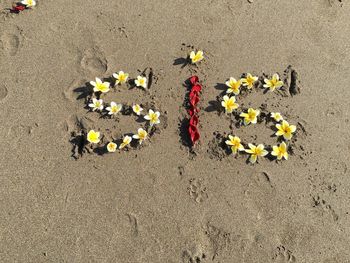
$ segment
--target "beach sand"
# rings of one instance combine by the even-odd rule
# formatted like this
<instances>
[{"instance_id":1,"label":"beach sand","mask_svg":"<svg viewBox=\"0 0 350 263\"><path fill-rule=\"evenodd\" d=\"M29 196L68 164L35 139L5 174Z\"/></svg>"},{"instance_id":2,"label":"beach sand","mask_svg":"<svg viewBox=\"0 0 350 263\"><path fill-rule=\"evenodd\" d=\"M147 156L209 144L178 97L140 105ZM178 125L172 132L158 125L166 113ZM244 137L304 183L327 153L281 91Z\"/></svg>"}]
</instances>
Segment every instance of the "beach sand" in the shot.
<instances>
[{"instance_id":1,"label":"beach sand","mask_svg":"<svg viewBox=\"0 0 350 263\"><path fill-rule=\"evenodd\" d=\"M110 262L137 263L272 262L343 263L350 262L350 175L348 162L350 155L349 133L350 2L346 0L285 0L273 1L261 0L125 1L41 0L35 8L11 15L6 9L12 6L12 0L0 0L0 29L0 161L0 262ZM224 92L223 85L229 77L240 78L246 71L263 78L277 72L286 83L281 91L264 93L261 86L237 98L241 108L261 108L265 112L278 111L292 124L297 126L289 160L278 162L262 157L255 166L248 163L245 153L235 157L227 151L223 142L229 134L237 134L246 143L276 144L276 138L268 123L236 128L236 118L222 112L220 101ZM124 70L133 78L143 72L152 80L148 90L119 86L103 97L107 101L116 101L130 106L136 102L161 112L161 121L151 138L141 146L105 155L82 146L81 134L91 129L100 130L104 136L103 143L135 132L142 124L135 115L125 113L115 120L86 110L88 83L96 77L109 79L118 70ZM187 88L184 83L193 74L198 75L203 87L199 102L200 140L196 147L190 148L186 131L188 116L186 108ZM182 65L190 50L204 50L205 59L197 65ZM295 88L295 82L301 92L292 96L288 90ZM297 72L297 78L291 76L292 71Z\"/></svg>"}]
</instances>

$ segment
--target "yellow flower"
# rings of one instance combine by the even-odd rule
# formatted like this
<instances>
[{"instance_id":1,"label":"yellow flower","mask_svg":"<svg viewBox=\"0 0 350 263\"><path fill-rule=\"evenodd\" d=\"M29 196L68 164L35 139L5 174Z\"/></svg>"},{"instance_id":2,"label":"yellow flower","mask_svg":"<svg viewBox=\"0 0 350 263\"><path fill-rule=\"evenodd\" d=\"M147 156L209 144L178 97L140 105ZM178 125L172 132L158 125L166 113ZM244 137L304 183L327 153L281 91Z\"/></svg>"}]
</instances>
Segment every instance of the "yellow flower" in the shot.
<instances>
[{"instance_id":1,"label":"yellow flower","mask_svg":"<svg viewBox=\"0 0 350 263\"><path fill-rule=\"evenodd\" d=\"M92 111L101 110L99 111L103 110L103 101L104 100L100 99L93 98L92 101L93 102L88 105L91 109L92 107Z\"/></svg>"},{"instance_id":2,"label":"yellow flower","mask_svg":"<svg viewBox=\"0 0 350 263\"><path fill-rule=\"evenodd\" d=\"M273 146L273 152L272 150L271 155L276 156L278 160L282 160L282 158L283 158L287 160L289 156L287 150L288 152L287 145L284 143L286 142L282 142L279 146Z\"/></svg>"},{"instance_id":3,"label":"yellow flower","mask_svg":"<svg viewBox=\"0 0 350 263\"><path fill-rule=\"evenodd\" d=\"M268 153L269 152L264 149L264 145L262 144L258 144L260 145L256 146L252 144L248 144L248 145L250 149L244 150L251 155L249 159L249 160L251 163L255 163L256 162L258 157L260 156L262 157L267 155Z\"/></svg>"},{"instance_id":4,"label":"yellow flower","mask_svg":"<svg viewBox=\"0 0 350 263\"><path fill-rule=\"evenodd\" d=\"M110 152L115 152L117 148L117 144L113 142L109 142L107 145L107 151Z\"/></svg>"},{"instance_id":5,"label":"yellow flower","mask_svg":"<svg viewBox=\"0 0 350 263\"><path fill-rule=\"evenodd\" d=\"M129 145L132 140L133 139L129 136L125 136L123 139L123 141L119 147L119 149L122 149Z\"/></svg>"},{"instance_id":6,"label":"yellow flower","mask_svg":"<svg viewBox=\"0 0 350 263\"><path fill-rule=\"evenodd\" d=\"M243 151L245 150L242 144L241 143L241 139L239 137L235 136L229 135L229 140L226 140L225 143L230 146L231 146L231 151L232 149L233 154L235 154L239 151Z\"/></svg>"},{"instance_id":7,"label":"yellow flower","mask_svg":"<svg viewBox=\"0 0 350 263\"><path fill-rule=\"evenodd\" d=\"M128 73L124 73L123 71L119 71L118 73L113 73L113 76L116 80L115 84L118 85L118 84L122 84L126 83L127 79L128 79L129 75Z\"/></svg>"},{"instance_id":8,"label":"yellow flower","mask_svg":"<svg viewBox=\"0 0 350 263\"><path fill-rule=\"evenodd\" d=\"M160 114L158 111L154 112L154 111L150 109L148 114L145 116L144 117L145 119L150 121L150 125L153 126L155 124L159 124L160 122L159 118Z\"/></svg>"},{"instance_id":9,"label":"yellow flower","mask_svg":"<svg viewBox=\"0 0 350 263\"><path fill-rule=\"evenodd\" d=\"M100 132L95 132L94 130L90 130L87 135L87 140L91 143L96 143L96 144L100 142Z\"/></svg>"},{"instance_id":10,"label":"yellow flower","mask_svg":"<svg viewBox=\"0 0 350 263\"><path fill-rule=\"evenodd\" d=\"M132 108L134 113L139 116L143 110L143 108L138 104L134 104Z\"/></svg>"},{"instance_id":11,"label":"yellow flower","mask_svg":"<svg viewBox=\"0 0 350 263\"><path fill-rule=\"evenodd\" d=\"M253 108L249 108L247 113L241 113L240 116L244 118L244 125L246 125L251 124L249 123L256 124L257 122L257 116L259 116L260 112L260 110L254 110Z\"/></svg>"},{"instance_id":12,"label":"yellow flower","mask_svg":"<svg viewBox=\"0 0 350 263\"><path fill-rule=\"evenodd\" d=\"M292 134L296 131L296 126L294 125L289 125L289 123L283 119L282 124L276 124L276 128L279 130L276 133L277 136L283 136L285 140L290 140L292 138Z\"/></svg>"},{"instance_id":13,"label":"yellow flower","mask_svg":"<svg viewBox=\"0 0 350 263\"><path fill-rule=\"evenodd\" d=\"M265 88L269 88L271 92L272 91L275 91L273 90L278 89L283 86L283 81L281 81L278 74L276 72L276 75L275 73L271 79L264 79L265 84L263 85Z\"/></svg>"},{"instance_id":14,"label":"yellow flower","mask_svg":"<svg viewBox=\"0 0 350 263\"><path fill-rule=\"evenodd\" d=\"M236 102L236 100L234 96L230 97L226 95L223 97L223 101L221 103L222 105L225 109L226 113L232 113L233 111L233 110L237 109L239 105Z\"/></svg>"},{"instance_id":15,"label":"yellow flower","mask_svg":"<svg viewBox=\"0 0 350 263\"><path fill-rule=\"evenodd\" d=\"M226 92L227 94L234 93L236 95L238 95L240 92L240 87L242 83L242 81L240 80L236 80L235 78L231 77L230 78L225 84L229 87Z\"/></svg>"},{"instance_id":16,"label":"yellow flower","mask_svg":"<svg viewBox=\"0 0 350 263\"><path fill-rule=\"evenodd\" d=\"M132 136L134 139L138 139L140 144L145 140L146 140L148 134L143 128L139 128L138 131L138 133Z\"/></svg>"},{"instance_id":17,"label":"yellow flower","mask_svg":"<svg viewBox=\"0 0 350 263\"><path fill-rule=\"evenodd\" d=\"M274 113L273 111L271 114L271 116L276 122L280 122L282 119L283 121L283 119L282 115L278 112Z\"/></svg>"},{"instance_id":18,"label":"yellow flower","mask_svg":"<svg viewBox=\"0 0 350 263\"><path fill-rule=\"evenodd\" d=\"M246 88L251 89L254 85L254 84L258 79L258 77L254 76L253 76L249 73L248 72L246 78L243 78L242 81L242 85L248 87Z\"/></svg>"},{"instance_id":19,"label":"yellow flower","mask_svg":"<svg viewBox=\"0 0 350 263\"><path fill-rule=\"evenodd\" d=\"M139 87L141 87L145 89L147 88L147 81L146 77L139 76L138 75L136 80L135 78L135 82L134 80L136 86Z\"/></svg>"},{"instance_id":20,"label":"yellow flower","mask_svg":"<svg viewBox=\"0 0 350 263\"><path fill-rule=\"evenodd\" d=\"M122 109L122 105L120 104L114 103L116 102L111 102L110 105L110 107L107 107L106 110L110 112L107 113L110 115L115 115L121 111Z\"/></svg>"},{"instance_id":21,"label":"yellow flower","mask_svg":"<svg viewBox=\"0 0 350 263\"><path fill-rule=\"evenodd\" d=\"M199 50L198 50L196 54L193 50L190 54L190 58L192 63L194 64L200 61L204 58L203 53L203 51Z\"/></svg>"},{"instance_id":22,"label":"yellow flower","mask_svg":"<svg viewBox=\"0 0 350 263\"><path fill-rule=\"evenodd\" d=\"M34 0L22 0L21 3L22 4L26 6L28 8L34 7L36 5L36 1Z\"/></svg>"},{"instance_id":23,"label":"yellow flower","mask_svg":"<svg viewBox=\"0 0 350 263\"><path fill-rule=\"evenodd\" d=\"M96 79L95 83L94 81L90 81L90 83L94 88L94 92L100 92L105 93L109 91L110 83L108 82L102 82L101 79L97 78Z\"/></svg>"}]
</instances>

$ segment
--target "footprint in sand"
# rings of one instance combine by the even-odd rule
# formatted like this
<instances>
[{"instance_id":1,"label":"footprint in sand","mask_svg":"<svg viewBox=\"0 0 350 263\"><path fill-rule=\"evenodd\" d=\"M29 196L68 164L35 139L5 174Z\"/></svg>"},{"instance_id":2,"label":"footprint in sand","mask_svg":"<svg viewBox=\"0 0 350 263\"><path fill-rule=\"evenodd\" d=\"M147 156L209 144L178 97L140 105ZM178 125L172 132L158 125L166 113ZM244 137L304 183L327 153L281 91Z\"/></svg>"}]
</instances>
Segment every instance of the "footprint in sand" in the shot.
<instances>
[{"instance_id":1,"label":"footprint in sand","mask_svg":"<svg viewBox=\"0 0 350 263\"><path fill-rule=\"evenodd\" d=\"M0 85L0 102L6 98L8 94L8 90L5 85L1 84L3 85Z\"/></svg>"},{"instance_id":2,"label":"footprint in sand","mask_svg":"<svg viewBox=\"0 0 350 263\"><path fill-rule=\"evenodd\" d=\"M12 56L16 55L20 46L21 39L18 28L15 32L7 32L3 33L0 37L0 46L4 53L9 55Z\"/></svg>"},{"instance_id":3,"label":"footprint in sand","mask_svg":"<svg viewBox=\"0 0 350 263\"><path fill-rule=\"evenodd\" d=\"M107 71L107 61L103 53L97 48L92 48L94 49L89 49L85 51L83 55L80 63L82 68L92 74L97 75L95 76L101 75Z\"/></svg>"},{"instance_id":4,"label":"footprint in sand","mask_svg":"<svg viewBox=\"0 0 350 263\"><path fill-rule=\"evenodd\" d=\"M274 262L284 263L295 262L296 262L296 258L295 257L290 250L286 249L284 246L280 246L277 248L277 252L273 258Z\"/></svg>"}]
</instances>

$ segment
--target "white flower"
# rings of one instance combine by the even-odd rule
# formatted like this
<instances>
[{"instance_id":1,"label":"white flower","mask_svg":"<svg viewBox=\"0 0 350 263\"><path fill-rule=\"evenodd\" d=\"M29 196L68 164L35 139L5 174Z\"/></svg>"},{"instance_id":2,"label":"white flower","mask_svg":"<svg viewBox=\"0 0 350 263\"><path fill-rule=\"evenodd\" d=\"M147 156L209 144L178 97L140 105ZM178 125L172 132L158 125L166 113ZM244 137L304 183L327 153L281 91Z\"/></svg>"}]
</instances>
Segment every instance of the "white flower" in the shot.
<instances>
[{"instance_id":1,"label":"white flower","mask_svg":"<svg viewBox=\"0 0 350 263\"><path fill-rule=\"evenodd\" d=\"M111 102L110 105L110 107L107 107L106 110L110 112L107 114L111 115L115 115L121 111L122 109L122 104L118 104L114 102Z\"/></svg>"},{"instance_id":2,"label":"white flower","mask_svg":"<svg viewBox=\"0 0 350 263\"><path fill-rule=\"evenodd\" d=\"M139 116L143 110L143 108L138 104L134 104L132 108L134 113Z\"/></svg>"},{"instance_id":3,"label":"white flower","mask_svg":"<svg viewBox=\"0 0 350 263\"><path fill-rule=\"evenodd\" d=\"M135 84L137 87L141 87L145 89L147 88L147 81L146 77L139 76L138 75L136 80L135 78Z\"/></svg>"},{"instance_id":4,"label":"white flower","mask_svg":"<svg viewBox=\"0 0 350 263\"><path fill-rule=\"evenodd\" d=\"M138 130L138 134L133 135L132 137L135 139L139 140L140 145L144 140L146 140L148 134L143 128L139 128Z\"/></svg>"},{"instance_id":5,"label":"white flower","mask_svg":"<svg viewBox=\"0 0 350 263\"><path fill-rule=\"evenodd\" d=\"M129 145L132 140L133 139L129 136L125 136L123 139L123 141L119 147L119 149L122 149L128 145Z\"/></svg>"},{"instance_id":6,"label":"white flower","mask_svg":"<svg viewBox=\"0 0 350 263\"><path fill-rule=\"evenodd\" d=\"M104 93L108 92L110 87L110 83L108 82L102 82L101 79L97 78L96 79L95 83L94 81L90 81L90 83L94 88L94 92L100 92Z\"/></svg>"},{"instance_id":7,"label":"white flower","mask_svg":"<svg viewBox=\"0 0 350 263\"><path fill-rule=\"evenodd\" d=\"M145 119L150 121L150 125L153 126L155 124L159 124L160 122L159 118L160 114L158 111L154 112L154 111L150 109L147 115L143 117L145 118Z\"/></svg>"},{"instance_id":8,"label":"white flower","mask_svg":"<svg viewBox=\"0 0 350 263\"><path fill-rule=\"evenodd\" d=\"M113 73L113 76L116 80L115 84L117 85L120 84L126 83L127 79L128 79L129 75L128 73L124 73L123 71L119 71L118 73Z\"/></svg>"},{"instance_id":9,"label":"white flower","mask_svg":"<svg viewBox=\"0 0 350 263\"><path fill-rule=\"evenodd\" d=\"M283 121L283 119L282 115L278 112L274 113L273 111L271 114L271 116L276 122L280 122L282 119Z\"/></svg>"},{"instance_id":10,"label":"white flower","mask_svg":"<svg viewBox=\"0 0 350 263\"><path fill-rule=\"evenodd\" d=\"M36 1L34 0L22 0L21 3L22 4L26 6L28 8L34 7L36 5Z\"/></svg>"},{"instance_id":11,"label":"white flower","mask_svg":"<svg viewBox=\"0 0 350 263\"><path fill-rule=\"evenodd\" d=\"M103 101L104 100L100 99L93 98L92 101L93 102L88 105L91 109L92 108L93 111L100 110L100 111L103 110L104 106L103 108Z\"/></svg>"},{"instance_id":12,"label":"white flower","mask_svg":"<svg viewBox=\"0 0 350 263\"><path fill-rule=\"evenodd\" d=\"M115 152L117 148L117 144L113 142L109 142L107 145L107 148L108 152Z\"/></svg>"}]
</instances>

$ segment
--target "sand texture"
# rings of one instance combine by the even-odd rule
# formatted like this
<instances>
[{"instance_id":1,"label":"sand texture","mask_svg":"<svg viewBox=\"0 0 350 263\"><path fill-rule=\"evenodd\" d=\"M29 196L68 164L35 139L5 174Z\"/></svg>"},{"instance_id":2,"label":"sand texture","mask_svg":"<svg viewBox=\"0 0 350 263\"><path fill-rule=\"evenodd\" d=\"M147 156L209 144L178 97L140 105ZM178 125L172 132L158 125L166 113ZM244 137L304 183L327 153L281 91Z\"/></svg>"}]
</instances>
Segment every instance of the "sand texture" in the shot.
<instances>
[{"instance_id":1,"label":"sand texture","mask_svg":"<svg viewBox=\"0 0 350 263\"><path fill-rule=\"evenodd\" d=\"M0 0L0 194L0 262L36 262L205 263L264 263L269 262L350 263L350 173L349 169L350 147L349 135L350 125L350 1L346 0L174 0L124 1L40 0L34 9L10 15L7 9L12 5L12 0ZM252 92L245 91L237 97L241 109L260 108L263 116L277 111L298 128L291 142L290 160L278 162L263 157L255 166L247 163L248 156L243 153L234 158L225 144L228 134L236 134L244 141L272 145L277 143L271 123L261 120L257 125L241 126L237 115L224 114L220 102L225 92L224 82L230 77L240 78L247 71L259 76L259 82ZM148 88L144 90L123 85L117 87L104 96L105 101L116 101L127 106L117 118L110 118L88 110L86 106L91 97L90 81L96 77L108 79L119 70L127 71L132 79L143 73L149 80ZM151 138L143 143L112 154L85 144L86 132L91 129L100 130L103 135L102 146L113 138L119 139L147 124L131 112L132 103L140 103L146 109L157 109L161 115L161 123L153 129ZM197 74L203 87L200 97L199 129L201 134L200 142L192 149L186 132L189 115L187 109L188 86L185 81L193 74ZM261 80L277 72L286 85L278 92L264 92ZM205 59L197 65L185 65L185 60L190 50L204 50Z\"/></svg>"}]
</instances>

